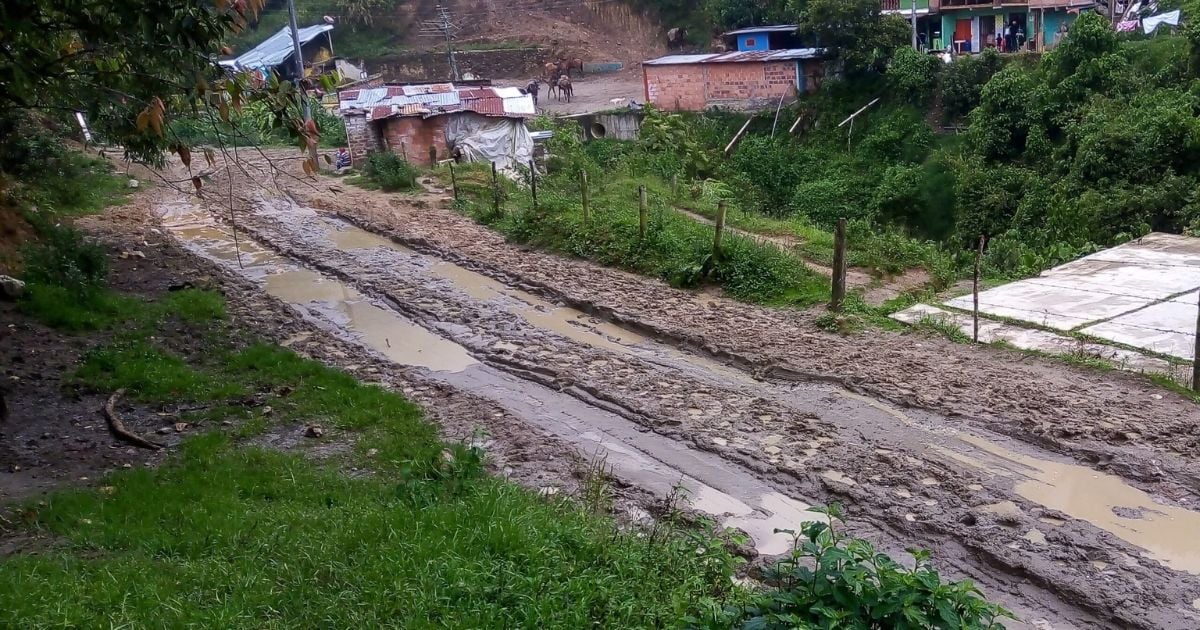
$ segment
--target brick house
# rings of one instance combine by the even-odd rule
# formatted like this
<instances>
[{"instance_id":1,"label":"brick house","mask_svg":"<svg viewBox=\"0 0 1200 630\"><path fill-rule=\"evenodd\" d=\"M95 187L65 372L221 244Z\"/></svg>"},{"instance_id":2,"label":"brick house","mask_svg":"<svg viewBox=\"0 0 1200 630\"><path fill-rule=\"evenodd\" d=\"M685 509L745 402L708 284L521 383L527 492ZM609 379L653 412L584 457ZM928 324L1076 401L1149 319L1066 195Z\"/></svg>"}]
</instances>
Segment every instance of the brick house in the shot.
<instances>
[{"instance_id":1,"label":"brick house","mask_svg":"<svg viewBox=\"0 0 1200 630\"><path fill-rule=\"evenodd\" d=\"M815 92L826 74L824 50L816 48L806 48L689 55L673 55L643 62L645 100L659 109L677 111L698 111L713 107L741 110L759 109L775 106L782 98L785 102L802 93Z\"/></svg>"},{"instance_id":2,"label":"brick house","mask_svg":"<svg viewBox=\"0 0 1200 630\"><path fill-rule=\"evenodd\" d=\"M408 162L427 166L438 160L456 158L492 161L505 168L513 162L525 163L532 156L532 140L524 121L536 114L532 98L515 88L459 87L448 83L342 90L340 93L338 110L345 123L352 164L358 167L370 152L387 151L403 155Z\"/></svg>"}]
</instances>

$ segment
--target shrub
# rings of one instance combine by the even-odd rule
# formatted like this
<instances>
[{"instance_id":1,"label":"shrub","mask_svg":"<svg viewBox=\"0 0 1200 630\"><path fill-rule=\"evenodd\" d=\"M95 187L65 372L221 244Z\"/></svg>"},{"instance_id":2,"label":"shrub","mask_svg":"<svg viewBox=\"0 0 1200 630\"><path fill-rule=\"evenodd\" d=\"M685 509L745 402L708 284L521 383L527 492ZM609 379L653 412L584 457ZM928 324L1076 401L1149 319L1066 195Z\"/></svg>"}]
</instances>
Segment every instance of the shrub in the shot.
<instances>
[{"instance_id":1,"label":"shrub","mask_svg":"<svg viewBox=\"0 0 1200 630\"><path fill-rule=\"evenodd\" d=\"M385 191L391 191L411 190L417 187L418 170L401 157L389 152L375 152L368 156L364 170L365 176L377 184Z\"/></svg>"},{"instance_id":2,"label":"shrub","mask_svg":"<svg viewBox=\"0 0 1200 630\"><path fill-rule=\"evenodd\" d=\"M930 564L930 552L910 549L916 564L911 570L876 550L868 541L846 537L833 524L844 515L838 504L829 507L812 509L827 516L826 522L807 522L796 536L792 555L768 570L768 580L776 588L754 595L749 604L727 608L711 626L773 629L800 628L883 628L899 630L967 628L994 630L1003 629L999 619L1013 616L1008 611L983 599L977 588L970 581L946 582Z\"/></svg>"},{"instance_id":3,"label":"shrub","mask_svg":"<svg viewBox=\"0 0 1200 630\"><path fill-rule=\"evenodd\" d=\"M941 89L944 114L947 120L959 118L967 114L979 104L983 87L1002 66L1001 56L992 49L986 49L982 55L961 57L947 67L941 74Z\"/></svg>"},{"instance_id":4,"label":"shrub","mask_svg":"<svg viewBox=\"0 0 1200 630\"><path fill-rule=\"evenodd\" d=\"M942 64L939 58L913 49L908 46L897 50L888 65L886 76L890 87L904 99L917 105L928 101L936 85Z\"/></svg>"},{"instance_id":5,"label":"shrub","mask_svg":"<svg viewBox=\"0 0 1200 630\"><path fill-rule=\"evenodd\" d=\"M109 267L107 256L103 248L94 241L86 238L75 228L53 224L38 215L31 215L42 239L26 247L24 252L25 268L25 279L30 282L61 287L75 295L83 295L103 287Z\"/></svg>"}]
</instances>

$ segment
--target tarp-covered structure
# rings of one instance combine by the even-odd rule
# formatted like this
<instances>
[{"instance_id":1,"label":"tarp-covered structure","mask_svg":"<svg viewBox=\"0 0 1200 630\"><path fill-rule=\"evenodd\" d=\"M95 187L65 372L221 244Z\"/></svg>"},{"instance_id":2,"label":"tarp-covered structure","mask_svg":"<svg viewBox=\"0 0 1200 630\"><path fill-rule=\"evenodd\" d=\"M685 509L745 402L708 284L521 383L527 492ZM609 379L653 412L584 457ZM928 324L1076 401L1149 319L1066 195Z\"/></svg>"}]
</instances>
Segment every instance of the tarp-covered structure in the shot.
<instances>
[{"instance_id":1,"label":"tarp-covered structure","mask_svg":"<svg viewBox=\"0 0 1200 630\"><path fill-rule=\"evenodd\" d=\"M443 160L452 157L463 160L495 162L498 168L507 170L518 164L527 165L533 154L533 141L524 120L537 114L532 97L516 88L472 87L441 83L345 90L339 93L339 112L345 119L352 158L356 163L372 151L386 150L404 154L409 161L428 164L432 154Z\"/></svg>"},{"instance_id":2,"label":"tarp-covered structure","mask_svg":"<svg viewBox=\"0 0 1200 630\"><path fill-rule=\"evenodd\" d=\"M250 50L229 61L222 61L222 65L238 71L258 71L269 74L290 60L294 53L294 46L289 27L284 27ZM320 36L332 30L335 26L328 24L319 24L298 29L298 38L302 48ZM291 74L291 68L287 68L287 72L281 73L286 76Z\"/></svg>"}]
</instances>

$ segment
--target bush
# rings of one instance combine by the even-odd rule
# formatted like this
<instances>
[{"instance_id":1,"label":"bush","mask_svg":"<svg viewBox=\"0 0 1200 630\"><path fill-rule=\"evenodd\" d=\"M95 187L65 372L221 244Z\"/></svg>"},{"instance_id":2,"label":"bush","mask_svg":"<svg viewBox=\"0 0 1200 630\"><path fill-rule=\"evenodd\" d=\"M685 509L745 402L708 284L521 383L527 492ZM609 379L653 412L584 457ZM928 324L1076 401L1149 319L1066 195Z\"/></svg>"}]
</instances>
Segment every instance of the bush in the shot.
<instances>
[{"instance_id":1,"label":"bush","mask_svg":"<svg viewBox=\"0 0 1200 630\"><path fill-rule=\"evenodd\" d=\"M86 238L75 228L53 224L38 215L31 215L42 239L26 247L23 253L25 264L25 279L30 282L61 287L74 295L81 296L102 288L109 268L107 256L103 248L94 241Z\"/></svg>"},{"instance_id":2,"label":"bush","mask_svg":"<svg viewBox=\"0 0 1200 630\"><path fill-rule=\"evenodd\" d=\"M369 154L364 169L364 175L378 185L385 191L398 191L415 189L417 185L418 170L401 157L389 152L377 152Z\"/></svg>"},{"instance_id":3,"label":"bush","mask_svg":"<svg viewBox=\"0 0 1200 630\"><path fill-rule=\"evenodd\" d=\"M1001 618L1013 618L1008 611L983 599L977 588L970 581L946 582L930 564L929 551L912 550L915 566L909 569L877 550L866 540L848 538L833 526L843 516L840 506L835 504L827 508L813 508L817 512L827 515L827 521L805 523L797 537L790 557L769 569L767 577L775 589L755 594L749 604L727 608L710 626L772 629L803 628L883 628L898 630L972 628L990 630L1002 630Z\"/></svg>"},{"instance_id":4,"label":"bush","mask_svg":"<svg viewBox=\"0 0 1200 630\"><path fill-rule=\"evenodd\" d=\"M897 50L889 63L886 76L890 87L904 99L915 104L922 104L928 101L936 85L943 64L938 57L915 50L908 46Z\"/></svg>"},{"instance_id":5,"label":"bush","mask_svg":"<svg viewBox=\"0 0 1200 630\"><path fill-rule=\"evenodd\" d=\"M960 57L941 72L941 90L944 116L948 120L954 120L966 115L979 104L983 87L1002 66L1002 57L992 49L986 49L982 55Z\"/></svg>"}]
</instances>

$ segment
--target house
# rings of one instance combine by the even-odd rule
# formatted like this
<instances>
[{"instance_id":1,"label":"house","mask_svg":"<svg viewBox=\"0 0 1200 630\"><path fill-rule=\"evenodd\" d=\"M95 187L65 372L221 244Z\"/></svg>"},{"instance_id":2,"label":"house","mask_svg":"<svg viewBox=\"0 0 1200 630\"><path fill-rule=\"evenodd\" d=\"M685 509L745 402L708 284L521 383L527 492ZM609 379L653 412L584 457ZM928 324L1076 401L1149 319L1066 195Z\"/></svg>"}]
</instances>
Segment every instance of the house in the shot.
<instances>
[{"instance_id":1,"label":"house","mask_svg":"<svg viewBox=\"0 0 1200 630\"><path fill-rule=\"evenodd\" d=\"M988 48L996 48L1003 52L1015 52L1019 50L1048 50L1056 45L1080 11L1097 6L1093 0L939 0L934 0L941 18L940 31L941 46L957 53L976 53ZM1005 25L1011 27L1011 37L1005 37Z\"/></svg>"},{"instance_id":2,"label":"house","mask_svg":"<svg viewBox=\"0 0 1200 630\"><path fill-rule=\"evenodd\" d=\"M532 97L515 88L496 88L439 83L418 85L393 85L370 88L343 90L338 94L338 109L345 122L352 163L358 167L370 152L388 151L403 155L411 163L426 165L452 157L469 161L491 161L502 169L529 162L533 152L533 140L524 122L536 114Z\"/></svg>"},{"instance_id":3,"label":"house","mask_svg":"<svg viewBox=\"0 0 1200 630\"><path fill-rule=\"evenodd\" d=\"M291 80L295 78L294 46L289 27L284 27L255 47L233 59L220 62L222 66L238 72L252 72L261 80L267 80L273 75L278 75L281 80ZM307 65L320 64L333 58L333 46L330 32L334 27L330 24L320 24L298 29L302 58Z\"/></svg>"},{"instance_id":4,"label":"house","mask_svg":"<svg viewBox=\"0 0 1200 630\"><path fill-rule=\"evenodd\" d=\"M645 101L660 109L698 111L713 107L741 110L772 108L803 93L815 91L825 75L825 51L819 48L803 47L793 24L746 28L725 33L723 38L737 48L732 52L693 55L672 55L643 62Z\"/></svg>"},{"instance_id":5,"label":"house","mask_svg":"<svg viewBox=\"0 0 1200 630\"><path fill-rule=\"evenodd\" d=\"M917 22L918 45L921 50L941 50L942 46L940 41L941 21L937 11L939 0L882 0L881 7L881 15L896 15L910 22L914 17Z\"/></svg>"},{"instance_id":6,"label":"house","mask_svg":"<svg viewBox=\"0 0 1200 630\"><path fill-rule=\"evenodd\" d=\"M712 107L747 110L775 107L780 100L792 100L799 94L815 91L825 75L822 49L810 48L692 55L673 55L643 62L645 98L647 102L662 110L700 111Z\"/></svg>"}]
</instances>

